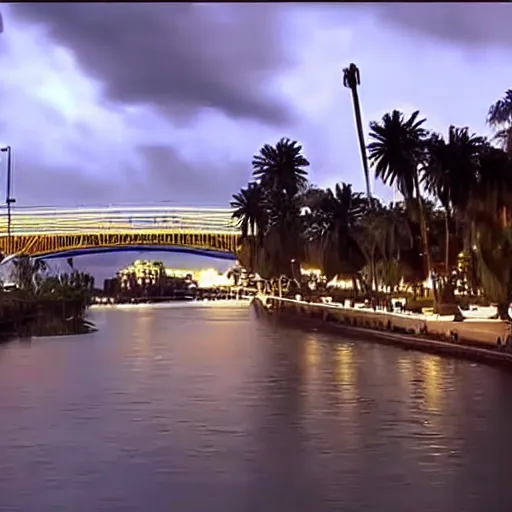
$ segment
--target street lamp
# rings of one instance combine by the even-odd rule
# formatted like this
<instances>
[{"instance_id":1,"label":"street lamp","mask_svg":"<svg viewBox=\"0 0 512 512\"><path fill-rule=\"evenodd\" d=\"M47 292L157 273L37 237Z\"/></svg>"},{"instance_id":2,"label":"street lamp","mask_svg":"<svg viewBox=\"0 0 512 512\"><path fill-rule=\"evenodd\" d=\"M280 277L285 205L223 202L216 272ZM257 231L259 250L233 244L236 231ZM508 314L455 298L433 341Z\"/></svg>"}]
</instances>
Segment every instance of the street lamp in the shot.
<instances>
[{"instance_id":1,"label":"street lamp","mask_svg":"<svg viewBox=\"0 0 512 512\"><path fill-rule=\"evenodd\" d=\"M11 205L17 201L11 197L12 171L12 153L11 146L7 146L0 149L0 152L7 153L7 189L6 194L7 216L7 228L8 242L7 246L8 250L8 254L10 254L11 246Z\"/></svg>"}]
</instances>

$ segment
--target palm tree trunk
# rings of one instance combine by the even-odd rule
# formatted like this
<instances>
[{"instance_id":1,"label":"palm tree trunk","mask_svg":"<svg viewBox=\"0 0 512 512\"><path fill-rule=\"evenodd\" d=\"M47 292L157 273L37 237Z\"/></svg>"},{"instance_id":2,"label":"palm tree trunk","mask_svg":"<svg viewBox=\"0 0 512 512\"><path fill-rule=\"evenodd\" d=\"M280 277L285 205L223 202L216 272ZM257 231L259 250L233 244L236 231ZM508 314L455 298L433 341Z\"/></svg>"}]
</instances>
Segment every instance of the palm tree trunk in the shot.
<instances>
[{"instance_id":1,"label":"palm tree trunk","mask_svg":"<svg viewBox=\"0 0 512 512\"><path fill-rule=\"evenodd\" d=\"M506 150L509 156L512 156L512 127L509 127L507 130Z\"/></svg>"},{"instance_id":2,"label":"palm tree trunk","mask_svg":"<svg viewBox=\"0 0 512 512\"><path fill-rule=\"evenodd\" d=\"M351 87L354 110L355 117L361 156L365 178L366 188L368 198L371 199L370 180L369 173L369 169L368 162L366 154L366 147L364 137L364 133L362 123L362 119L359 99L358 97L357 86Z\"/></svg>"},{"instance_id":3,"label":"palm tree trunk","mask_svg":"<svg viewBox=\"0 0 512 512\"><path fill-rule=\"evenodd\" d=\"M423 249L423 253L425 257L427 270L427 280L431 279L432 269L432 262L429 243L428 240L428 233L422 199L419 188L419 182L418 177L416 172L414 179L415 192L418 202L418 206L420 225L420 229L422 241ZM435 287L435 283L432 283L433 291L434 307L436 307L437 300Z\"/></svg>"},{"instance_id":4,"label":"palm tree trunk","mask_svg":"<svg viewBox=\"0 0 512 512\"><path fill-rule=\"evenodd\" d=\"M501 208L501 218L502 228L506 228L508 224L508 213L506 205Z\"/></svg>"},{"instance_id":5,"label":"palm tree trunk","mask_svg":"<svg viewBox=\"0 0 512 512\"><path fill-rule=\"evenodd\" d=\"M253 234L252 236L250 236L248 241L249 243L249 271L254 273L255 271L255 263L254 265L255 259L255 250L256 252L254 236Z\"/></svg>"},{"instance_id":6,"label":"palm tree trunk","mask_svg":"<svg viewBox=\"0 0 512 512\"><path fill-rule=\"evenodd\" d=\"M371 252L371 275L372 273L371 286L373 291L378 292L378 282L376 268L376 263L375 258L376 248L377 247L373 246Z\"/></svg>"},{"instance_id":7,"label":"palm tree trunk","mask_svg":"<svg viewBox=\"0 0 512 512\"><path fill-rule=\"evenodd\" d=\"M445 239L446 237L445 244L445 262L446 272L447 276L450 271L450 222L449 213L447 209L445 212Z\"/></svg>"},{"instance_id":8,"label":"palm tree trunk","mask_svg":"<svg viewBox=\"0 0 512 512\"><path fill-rule=\"evenodd\" d=\"M353 289L356 295L359 293L358 285L357 280L357 278L354 274L352 277L352 281Z\"/></svg>"}]
</instances>

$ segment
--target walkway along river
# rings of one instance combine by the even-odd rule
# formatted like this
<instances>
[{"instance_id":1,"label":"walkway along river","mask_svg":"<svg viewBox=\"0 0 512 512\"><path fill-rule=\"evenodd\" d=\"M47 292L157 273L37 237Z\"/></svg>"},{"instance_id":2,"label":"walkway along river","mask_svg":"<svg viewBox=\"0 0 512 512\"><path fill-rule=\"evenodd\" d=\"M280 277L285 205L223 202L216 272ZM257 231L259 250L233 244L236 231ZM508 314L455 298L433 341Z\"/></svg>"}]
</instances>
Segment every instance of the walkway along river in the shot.
<instances>
[{"instance_id":1,"label":"walkway along river","mask_svg":"<svg viewBox=\"0 0 512 512\"><path fill-rule=\"evenodd\" d=\"M302 332L258 319L249 307L181 306L107 309L91 312L99 331L87 335L37 339L31 343L13 342L0 346L0 510L49 512L132 511L237 511L450 512L512 511L512 488L510 484L512 413L512 375L496 368L318 332Z\"/></svg>"},{"instance_id":2,"label":"walkway along river","mask_svg":"<svg viewBox=\"0 0 512 512\"><path fill-rule=\"evenodd\" d=\"M512 346L511 323L496 319L471 318L462 320L455 320L454 316L421 315L394 313L369 308L347 307L333 303L318 303L259 294L253 302L256 310L263 315L276 321L297 327L309 328L314 327L327 331L347 334L351 336L423 351L436 354L443 354L496 365L512 369Z\"/></svg>"}]
</instances>

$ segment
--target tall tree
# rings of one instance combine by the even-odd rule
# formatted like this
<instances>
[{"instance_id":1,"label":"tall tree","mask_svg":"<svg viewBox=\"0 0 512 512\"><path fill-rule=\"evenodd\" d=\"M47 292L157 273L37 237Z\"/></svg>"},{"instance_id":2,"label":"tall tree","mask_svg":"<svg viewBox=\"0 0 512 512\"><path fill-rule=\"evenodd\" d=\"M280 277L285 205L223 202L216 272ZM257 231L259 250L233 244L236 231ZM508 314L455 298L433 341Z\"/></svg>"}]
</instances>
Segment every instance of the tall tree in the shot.
<instances>
[{"instance_id":1,"label":"tall tree","mask_svg":"<svg viewBox=\"0 0 512 512\"><path fill-rule=\"evenodd\" d=\"M386 184L392 187L395 183L405 199L410 210L417 208L418 212L422 244L422 251L426 261L427 278L431 276L432 264L426 222L423 207L423 201L420 190L420 179L419 170L425 159L426 143L428 132L423 126L427 119L418 119L419 111L415 111L408 119L404 119L404 114L395 110L390 114L385 114L380 123L372 121L370 125L370 138L374 140L368 146L370 160L374 163L376 177L381 179Z\"/></svg>"},{"instance_id":2,"label":"tall tree","mask_svg":"<svg viewBox=\"0 0 512 512\"><path fill-rule=\"evenodd\" d=\"M486 296L489 300L497 303L498 314L501 319L509 319L508 311L512 295L512 260L509 256L512 252L512 230L509 226L504 227L495 214L488 210L486 206L482 203L479 208L473 209L472 222L472 232L479 277Z\"/></svg>"},{"instance_id":3,"label":"tall tree","mask_svg":"<svg viewBox=\"0 0 512 512\"><path fill-rule=\"evenodd\" d=\"M502 145L509 155L512 155L512 89L510 89L505 92L505 96L490 107L488 114L487 121L491 127L497 130L496 134L496 138L501 141Z\"/></svg>"},{"instance_id":4,"label":"tall tree","mask_svg":"<svg viewBox=\"0 0 512 512\"><path fill-rule=\"evenodd\" d=\"M310 165L309 162L302 153L302 146L296 141L292 141L287 138L281 138L274 147L266 143L261 149L259 153L254 155L252 163L253 169L253 177L259 180L264 190L279 195L283 194L290 199L306 187L308 182L306 168Z\"/></svg>"},{"instance_id":5,"label":"tall tree","mask_svg":"<svg viewBox=\"0 0 512 512\"><path fill-rule=\"evenodd\" d=\"M422 180L427 191L439 200L445 212L445 269L448 275L454 263L450 258L450 237L454 219L460 223L466 220L471 194L477 183L480 157L486 146L485 138L470 133L468 128L457 128L450 125L447 141L439 134L433 133L427 143L427 149L425 165L423 171Z\"/></svg>"},{"instance_id":6,"label":"tall tree","mask_svg":"<svg viewBox=\"0 0 512 512\"><path fill-rule=\"evenodd\" d=\"M238 193L233 195L230 204L233 209L232 217L236 219L241 231L243 238L247 238L249 235L254 236L264 228L264 213L263 194L261 186L257 183L251 181L246 188L242 188Z\"/></svg>"},{"instance_id":7,"label":"tall tree","mask_svg":"<svg viewBox=\"0 0 512 512\"><path fill-rule=\"evenodd\" d=\"M248 257L246 264L252 271L255 267L255 263L258 249L264 237L266 226L265 200L262 188L260 184L255 182L250 182L246 188L242 188L238 193L233 195L230 204L233 209L232 217L236 219L242 235L242 252L248 253ZM245 250L243 246L245 243Z\"/></svg>"},{"instance_id":8,"label":"tall tree","mask_svg":"<svg viewBox=\"0 0 512 512\"><path fill-rule=\"evenodd\" d=\"M331 277L337 274L354 274L359 271L364 263L364 259L355 237L355 227L365 213L367 206L367 201L363 198L361 193L353 193L351 185L344 183L335 185L334 189L327 189L322 197L316 204L311 216L311 225L308 230L313 243L319 248L321 253L320 262L325 274Z\"/></svg>"},{"instance_id":9,"label":"tall tree","mask_svg":"<svg viewBox=\"0 0 512 512\"><path fill-rule=\"evenodd\" d=\"M512 203L512 158L503 150L487 145L485 149L480 156L480 160L478 174L478 181L472 192L473 200L479 206L484 205L487 210L498 217L504 229L510 224L510 206Z\"/></svg>"},{"instance_id":10,"label":"tall tree","mask_svg":"<svg viewBox=\"0 0 512 512\"><path fill-rule=\"evenodd\" d=\"M357 66L352 62L348 67L343 70L343 85L351 90L354 112L359 143L367 194L368 198L371 198L370 178L368 162L366 154L366 144L365 144L361 110L358 93L358 87L360 84L360 72Z\"/></svg>"},{"instance_id":11,"label":"tall tree","mask_svg":"<svg viewBox=\"0 0 512 512\"><path fill-rule=\"evenodd\" d=\"M413 238L406 212L402 203L392 203L387 207L382 206L374 210L373 216L375 221L367 223L372 227L372 233L378 247L379 253L379 261L377 265L377 277L379 277L383 285L393 290L398 286L404 274L404 266L405 260L404 255L411 251L413 244Z\"/></svg>"},{"instance_id":12,"label":"tall tree","mask_svg":"<svg viewBox=\"0 0 512 512\"><path fill-rule=\"evenodd\" d=\"M471 244L475 250L478 273L485 294L488 299L497 303L500 318L508 318L508 310L512 295L512 260L510 256L512 249L512 230L508 213L508 208L512 201L512 160L505 151L491 146L487 146L480 157L477 183L472 191L469 209L471 236Z\"/></svg>"},{"instance_id":13,"label":"tall tree","mask_svg":"<svg viewBox=\"0 0 512 512\"><path fill-rule=\"evenodd\" d=\"M253 217L259 217L260 221L256 222L258 233L258 271L261 275L274 276L284 274L291 275L293 260L300 261L304 251L300 195L308 188L307 169L309 162L302 153L302 147L298 142L282 137L274 147L266 143L252 159L253 173L260 194L258 200L256 192L253 199L248 196L249 191L237 195L232 203L235 209L234 216L240 219L242 229L247 231L251 229L250 215L247 217L248 201L254 199Z\"/></svg>"}]
</instances>

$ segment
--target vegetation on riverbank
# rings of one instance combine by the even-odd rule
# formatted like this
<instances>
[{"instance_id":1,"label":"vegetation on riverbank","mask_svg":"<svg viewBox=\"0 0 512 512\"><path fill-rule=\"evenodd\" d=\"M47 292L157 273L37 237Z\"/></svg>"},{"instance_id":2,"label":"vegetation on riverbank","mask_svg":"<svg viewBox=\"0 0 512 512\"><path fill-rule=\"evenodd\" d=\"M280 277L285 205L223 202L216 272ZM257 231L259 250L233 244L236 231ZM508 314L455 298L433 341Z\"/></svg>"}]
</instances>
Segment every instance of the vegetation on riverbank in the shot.
<instances>
[{"instance_id":1,"label":"vegetation on riverbank","mask_svg":"<svg viewBox=\"0 0 512 512\"><path fill-rule=\"evenodd\" d=\"M91 302L94 286L94 279L89 274L76 270L70 260L70 272L56 275L49 272L49 268L43 260L34 260L26 256L20 256L12 261L11 281L16 286L0 290L0 337L4 339L15 337L48 336L86 333L93 331L93 325L85 320L86 311Z\"/></svg>"},{"instance_id":2,"label":"vegetation on riverbank","mask_svg":"<svg viewBox=\"0 0 512 512\"><path fill-rule=\"evenodd\" d=\"M342 182L331 189L320 189L308 181L309 162L296 141L281 139L275 146L265 145L252 160L253 180L233 197L231 204L242 231L242 244L238 255L242 264L267 279L285 275L297 278L298 263L318 267L330 278L336 275L352 279L354 290L373 295L380 289L392 293L403 282L417 288L428 279L432 279L434 308L439 312L455 302L454 291L471 295L483 293L487 299L497 304L500 316L505 319L512 296L512 89L504 97L489 109L488 123L496 130L496 138L491 140L473 133L466 127L449 126L447 137L427 129L426 121L416 111L409 117L396 110L370 123L370 143L366 146L375 176L401 193L403 200L385 205L375 197L351 190L351 184Z\"/></svg>"}]
</instances>

